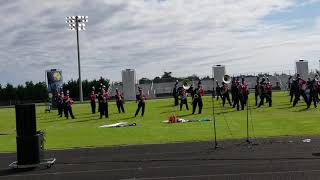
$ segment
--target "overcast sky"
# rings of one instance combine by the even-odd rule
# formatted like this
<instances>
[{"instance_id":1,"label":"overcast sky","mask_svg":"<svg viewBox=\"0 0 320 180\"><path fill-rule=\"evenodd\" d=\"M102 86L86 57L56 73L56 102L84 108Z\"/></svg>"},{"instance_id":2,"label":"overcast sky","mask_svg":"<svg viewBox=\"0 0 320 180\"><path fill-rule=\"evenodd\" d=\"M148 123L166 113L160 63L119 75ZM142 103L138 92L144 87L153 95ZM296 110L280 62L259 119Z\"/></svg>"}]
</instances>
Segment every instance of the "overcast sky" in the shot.
<instances>
[{"instance_id":1,"label":"overcast sky","mask_svg":"<svg viewBox=\"0 0 320 180\"><path fill-rule=\"evenodd\" d=\"M233 74L254 72L295 71L294 62L299 59L309 59L309 68L318 68L320 56L320 0L314 0L169 0L79 0L75 1L57 0L52 1L34 0L1 0L0 5L0 84L10 83L19 84L31 79L33 82L44 81L46 70L54 68L61 69L65 80L77 77L76 32L68 30L65 20L65 16L76 15L90 16L85 31L80 32L80 49L83 79L93 79L102 76L115 81L121 80L121 70L128 68L136 69L138 78L145 77L150 78L161 75L165 71L172 71L174 76L183 76L195 74L202 76L212 74L212 66L216 64L224 64L228 74Z\"/></svg>"}]
</instances>

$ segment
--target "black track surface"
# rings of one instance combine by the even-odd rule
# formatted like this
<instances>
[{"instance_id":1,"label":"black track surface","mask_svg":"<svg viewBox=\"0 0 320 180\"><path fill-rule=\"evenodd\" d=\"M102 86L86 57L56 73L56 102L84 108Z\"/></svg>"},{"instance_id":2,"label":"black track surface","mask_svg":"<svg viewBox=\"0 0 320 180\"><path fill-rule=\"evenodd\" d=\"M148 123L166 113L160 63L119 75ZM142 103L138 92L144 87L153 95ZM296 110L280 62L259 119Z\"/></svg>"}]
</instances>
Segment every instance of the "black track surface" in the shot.
<instances>
[{"instance_id":1,"label":"black track surface","mask_svg":"<svg viewBox=\"0 0 320 180\"><path fill-rule=\"evenodd\" d=\"M28 179L32 180L69 179L83 180L104 179L140 179L147 180L177 179L186 180L201 179L236 180L241 179L245 180L249 179L256 180L287 180L320 179L320 137L311 137L311 143L302 143L303 137L282 137L284 138L265 139L253 140L254 144L248 144L243 140L239 140L219 142L219 145L223 148L213 149L213 142L180 143L170 144L129 146L64 150L50 151L46 152L46 156L58 158L56 164L49 169L44 168L40 168L25 170L9 170L8 165L16 159L16 155L11 153L6 153L0 154L0 179Z\"/></svg>"}]
</instances>

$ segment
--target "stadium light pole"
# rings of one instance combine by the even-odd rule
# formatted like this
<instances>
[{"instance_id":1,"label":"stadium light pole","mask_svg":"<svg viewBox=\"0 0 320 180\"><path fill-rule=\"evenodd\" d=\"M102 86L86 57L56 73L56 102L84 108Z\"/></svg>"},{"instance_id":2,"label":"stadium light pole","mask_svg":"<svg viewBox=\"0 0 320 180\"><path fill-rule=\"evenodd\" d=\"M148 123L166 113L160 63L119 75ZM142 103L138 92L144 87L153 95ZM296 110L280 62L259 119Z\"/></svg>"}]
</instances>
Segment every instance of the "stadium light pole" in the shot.
<instances>
[{"instance_id":1,"label":"stadium light pole","mask_svg":"<svg viewBox=\"0 0 320 180\"><path fill-rule=\"evenodd\" d=\"M85 22L88 22L88 16L69 16L67 17L66 18L66 22L69 26L70 31L71 30L75 30L76 31L77 43L77 48L78 62L79 84L79 95L80 101L82 104L83 100L83 93L82 84L81 73L80 56L79 39L79 31L84 30L85 30Z\"/></svg>"}]
</instances>

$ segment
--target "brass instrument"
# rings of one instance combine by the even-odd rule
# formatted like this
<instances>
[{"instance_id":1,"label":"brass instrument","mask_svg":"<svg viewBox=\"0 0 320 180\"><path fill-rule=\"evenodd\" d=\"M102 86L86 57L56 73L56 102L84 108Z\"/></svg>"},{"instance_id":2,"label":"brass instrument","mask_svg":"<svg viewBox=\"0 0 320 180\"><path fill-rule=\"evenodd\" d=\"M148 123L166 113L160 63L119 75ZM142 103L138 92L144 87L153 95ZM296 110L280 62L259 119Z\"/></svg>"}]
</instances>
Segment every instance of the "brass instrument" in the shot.
<instances>
[{"instance_id":1,"label":"brass instrument","mask_svg":"<svg viewBox=\"0 0 320 180\"><path fill-rule=\"evenodd\" d=\"M144 95L140 94L139 96L140 96L139 102L144 103L145 102L145 98Z\"/></svg>"},{"instance_id":2,"label":"brass instrument","mask_svg":"<svg viewBox=\"0 0 320 180\"><path fill-rule=\"evenodd\" d=\"M107 98L106 94L103 94L103 103L106 103L107 102Z\"/></svg>"},{"instance_id":3,"label":"brass instrument","mask_svg":"<svg viewBox=\"0 0 320 180\"><path fill-rule=\"evenodd\" d=\"M320 71L318 70L316 70L316 74L314 78L315 81L319 81Z\"/></svg>"},{"instance_id":4,"label":"brass instrument","mask_svg":"<svg viewBox=\"0 0 320 180\"><path fill-rule=\"evenodd\" d=\"M188 79L184 79L182 82L183 85L183 89L187 90L191 87L192 83L193 82Z\"/></svg>"},{"instance_id":5,"label":"brass instrument","mask_svg":"<svg viewBox=\"0 0 320 180\"><path fill-rule=\"evenodd\" d=\"M227 84L231 83L231 76L227 75L224 75L222 81Z\"/></svg>"}]
</instances>

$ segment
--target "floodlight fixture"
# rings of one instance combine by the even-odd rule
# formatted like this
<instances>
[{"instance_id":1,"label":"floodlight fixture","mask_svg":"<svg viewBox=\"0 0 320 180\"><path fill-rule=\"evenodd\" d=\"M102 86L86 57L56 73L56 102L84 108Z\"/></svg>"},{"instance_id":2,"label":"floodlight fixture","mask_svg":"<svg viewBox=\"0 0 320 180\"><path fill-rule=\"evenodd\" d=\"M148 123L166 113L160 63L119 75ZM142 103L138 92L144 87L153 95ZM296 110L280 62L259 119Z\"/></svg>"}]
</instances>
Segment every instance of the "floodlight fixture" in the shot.
<instances>
[{"instance_id":1,"label":"floodlight fixture","mask_svg":"<svg viewBox=\"0 0 320 180\"><path fill-rule=\"evenodd\" d=\"M69 30L75 30L76 32L77 42L77 46L78 64L79 82L79 95L80 101L82 104L83 100L83 91L82 87L81 72L80 56L79 39L79 34L78 32L82 30L85 30L85 22L88 22L88 16L67 16L66 19L66 23L68 24L69 28Z\"/></svg>"}]
</instances>

